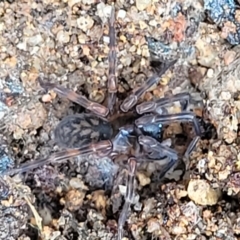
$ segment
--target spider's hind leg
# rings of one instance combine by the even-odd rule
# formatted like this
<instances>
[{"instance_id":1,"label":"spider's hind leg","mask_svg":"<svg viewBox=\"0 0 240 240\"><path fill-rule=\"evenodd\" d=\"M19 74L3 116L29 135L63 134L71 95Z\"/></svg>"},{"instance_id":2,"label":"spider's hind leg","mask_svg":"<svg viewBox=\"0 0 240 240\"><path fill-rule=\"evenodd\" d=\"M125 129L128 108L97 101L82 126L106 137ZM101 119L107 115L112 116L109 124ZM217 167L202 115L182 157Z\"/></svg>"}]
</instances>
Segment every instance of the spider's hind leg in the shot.
<instances>
[{"instance_id":1,"label":"spider's hind leg","mask_svg":"<svg viewBox=\"0 0 240 240\"><path fill-rule=\"evenodd\" d=\"M27 172L35 168L45 165L49 163L56 163L69 159L69 158L83 155L92 154L97 154L97 155L101 154L101 156L108 156L112 149L112 142L109 140L105 140L95 143L93 143L82 146L78 148L70 149L68 149L54 153L48 157L46 158L38 159L34 161L28 162L21 164L17 167L6 171L5 174L9 175L13 175L19 173Z\"/></svg>"},{"instance_id":2,"label":"spider's hind leg","mask_svg":"<svg viewBox=\"0 0 240 240\"><path fill-rule=\"evenodd\" d=\"M134 179L135 179L137 163L135 158L129 158L128 163L129 168L128 172L127 187L126 191L125 200L122 211L121 212L118 221L118 240L122 240L123 236L123 232L124 232L123 228L125 223L127 219L128 214L130 207L133 202L134 198Z\"/></svg>"},{"instance_id":3,"label":"spider's hind leg","mask_svg":"<svg viewBox=\"0 0 240 240\"><path fill-rule=\"evenodd\" d=\"M90 110L92 112L98 116L102 117L106 117L109 113L109 109L104 106L101 104L89 100L84 96L78 94L71 90L58 85L53 83L45 82L40 78L38 78L38 80L40 84L41 87L47 90L53 89L54 91L63 97L67 98L69 100L78 104L86 109Z\"/></svg>"}]
</instances>

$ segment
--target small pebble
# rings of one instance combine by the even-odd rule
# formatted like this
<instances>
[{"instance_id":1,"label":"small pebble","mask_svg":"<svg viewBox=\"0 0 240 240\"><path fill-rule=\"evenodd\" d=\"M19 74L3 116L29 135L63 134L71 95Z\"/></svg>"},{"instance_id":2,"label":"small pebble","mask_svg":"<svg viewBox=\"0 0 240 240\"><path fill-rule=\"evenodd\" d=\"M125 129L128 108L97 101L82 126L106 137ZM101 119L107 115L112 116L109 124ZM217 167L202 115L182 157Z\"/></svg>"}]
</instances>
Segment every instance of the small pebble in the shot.
<instances>
[{"instance_id":1,"label":"small pebble","mask_svg":"<svg viewBox=\"0 0 240 240\"><path fill-rule=\"evenodd\" d=\"M236 56L236 52L234 51L230 51L232 50L228 51L227 51L224 56L223 59L224 57L224 62L226 66L227 66L233 62Z\"/></svg>"},{"instance_id":2,"label":"small pebble","mask_svg":"<svg viewBox=\"0 0 240 240\"><path fill-rule=\"evenodd\" d=\"M175 235L179 235L187 232L187 229L185 227L181 226L173 226L172 231L173 234Z\"/></svg>"},{"instance_id":3,"label":"small pebble","mask_svg":"<svg viewBox=\"0 0 240 240\"><path fill-rule=\"evenodd\" d=\"M2 102L0 100L0 120L5 116L9 109L7 106L8 105L6 105Z\"/></svg>"},{"instance_id":4,"label":"small pebble","mask_svg":"<svg viewBox=\"0 0 240 240\"><path fill-rule=\"evenodd\" d=\"M195 202L197 204L205 206L210 205L215 205L217 202L220 196L221 195L220 190L211 188L207 181L203 180L191 180L189 183L187 191L188 193L189 198Z\"/></svg>"},{"instance_id":5,"label":"small pebble","mask_svg":"<svg viewBox=\"0 0 240 240\"><path fill-rule=\"evenodd\" d=\"M231 94L232 93L223 91L222 93L221 91L220 99L223 100L227 101L231 99Z\"/></svg>"},{"instance_id":6,"label":"small pebble","mask_svg":"<svg viewBox=\"0 0 240 240\"><path fill-rule=\"evenodd\" d=\"M120 18L124 19L126 16L126 11L121 9L118 11L117 18Z\"/></svg>"},{"instance_id":7,"label":"small pebble","mask_svg":"<svg viewBox=\"0 0 240 240\"><path fill-rule=\"evenodd\" d=\"M63 30L60 30L57 34L57 40L60 42L64 43L68 43L70 41L70 37L69 33Z\"/></svg>"},{"instance_id":8,"label":"small pebble","mask_svg":"<svg viewBox=\"0 0 240 240\"><path fill-rule=\"evenodd\" d=\"M109 36L103 36L103 42L107 43L108 45L110 41Z\"/></svg>"},{"instance_id":9,"label":"small pebble","mask_svg":"<svg viewBox=\"0 0 240 240\"><path fill-rule=\"evenodd\" d=\"M199 52L198 61L199 64L205 67L212 67L216 62L217 54L218 54L216 50L210 45L212 44L206 43L208 42L201 40L203 39L198 39L196 42L196 48L197 48Z\"/></svg>"},{"instance_id":10,"label":"small pebble","mask_svg":"<svg viewBox=\"0 0 240 240\"><path fill-rule=\"evenodd\" d=\"M88 16L81 16L81 17L77 19L77 25L82 31L87 32L87 30L89 30L93 27L94 23L93 19L91 17L87 15Z\"/></svg>"},{"instance_id":11,"label":"small pebble","mask_svg":"<svg viewBox=\"0 0 240 240\"><path fill-rule=\"evenodd\" d=\"M9 168L13 166L14 161L12 159L7 153L1 145L0 148L0 173L4 173L4 171L5 171Z\"/></svg>"},{"instance_id":12,"label":"small pebble","mask_svg":"<svg viewBox=\"0 0 240 240\"><path fill-rule=\"evenodd\" d=\"M27 45L26 41L22 41L24 42L21 42L17 44L17 48L24 51L27 51Z\"/></svg>"},{"instance_id":13,"label":"small pebble","mask_svg":"<svg viewBox=\"0 0 240 240\"><path fill-rule=\"evenodd\" d=\"M45 103L51 102L52 98L51 98L50 94L44 94L41 99L43 99L41 100Z\"/></svg>"},{"instance_id":14,"label":"small pebble","mask_svg":"<svg viewBox=\"0 0 240 240\"><path fill-rule=\"evenodd\" d=\"M210 78L212 78L214 75L214 70L210 68L211 69L208 69L207 73L207 77Z\"/></svg>"},{"instance_id":15,"label":"small pebble","mask_svg":"<svg viewBox=\"0 0 240 240\"><path fill-rule=\"evenodd\" d=\"M139 172L138 174L137 172L137 177L141 186L145 186L149 184L150 184L151 180L150 178L146 176L146 174Z\"/></svg>"},{"instance_id":16,"label":"small pebble","mask_svg":"<svg viewBox=\"0 0 240 240\"><path fill-rule=\"evenodd\" d=\"M147 227L147 231L150 233L152 233L156 231L159 231L161 226L160 227L159 219L153 218L152 218L148 220Z\"/></svg>"},{"instance_id":17,"label":"small pebble","mask_svg":"<svg viewBox=\"0 0 240 240\"><path fill-rule=\"evenodd\" d=\"M37 34L33 36L29 38L28 37L28 42L27 43L32 46L36 46L36 45L40 46L43 42L43 38L41 34Z\"/></svg>"},{"instance_id":18,"label":"small pebble","mask_svg":"<svg viewBox=\"0 0 240 240\"><path fill-rule=\"evenodd\" d=\"M105 210L107 202L107 196L106 198L105 194L103 190L96 190L98 191L94 191L92 194L92 200L95 204L95 206L98 210L102 210L103 215L105 215Z\"/></svg>"},{"instance_id":19,"label":"small pebble","mask_svg":"<svg viewBox=\"0 0 240 240\"><path fill-rule=\"evenodd\" d=\"M73 189L68 192L64 200L60 201L71 211L73 211L78 209L82 206L84 198L85 198L85 192Z\"/></svg>"},{"instance_id":20,"label":"small pebble","mask_svg":"<svg viewBox=\"0 0 240 240\"><path fill-rule=\"evenodd\" d=\"M88 190L88 188L80 178L74 177L73 179L72 177L69 183L69 186L74 189Z\"/></svg>"},{"instance_id":21,"label":"small pebble","mask_svg":"<svg viewBox=\"0 0 240 240\"><path fill-rule=\"evenodd\" d=\"M136 2L136 6L139 11L143 11L144 10L149 6L150 6L151 2L151 0L137 0Z\"/></svg>"},{"instance_id":22,"label":"small pebble","mask_svg":"<svg viewBox=\"0 0 240 240\"><path fill-rule=\"evenodd\" d=\"M49 225L51 223L52 219L52 215L50 209L46 206L45 206L39 210L39 215L42 217L43 225Z\"/></svg>"},{"instance_id":23,"label":"small pebble","mask_svg":"<svg viewBox=\"0 0 240 240\"><path fill-rule=\"evenodd\" d=\"M74 6L74 5L82 2L82 0L68 0L68 4L70 7Z\"/></svg>"},{"instance_id":24,"label":"small pebble","mask_svg":"<svg viewBox=\"0 0 240 240\"><path fill-rule=\"evenodd\" d=\"M149 20L149 25L155 27L157 26L158 22L154 19L150 21Z\"/></svg>"}]
</instances>

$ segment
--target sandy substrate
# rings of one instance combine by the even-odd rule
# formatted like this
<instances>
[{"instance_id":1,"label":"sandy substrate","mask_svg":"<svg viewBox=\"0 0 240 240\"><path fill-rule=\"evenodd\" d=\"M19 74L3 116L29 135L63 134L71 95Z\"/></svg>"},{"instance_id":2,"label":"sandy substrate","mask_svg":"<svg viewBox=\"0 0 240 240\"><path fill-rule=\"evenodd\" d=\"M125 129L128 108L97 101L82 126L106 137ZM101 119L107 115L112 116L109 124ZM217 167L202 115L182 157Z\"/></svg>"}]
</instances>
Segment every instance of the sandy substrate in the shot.
<instances>
[{"instance_id":1,"label":"sandy substrate","mask_svg":"<svg viewBox=\"0 0 240 240\"><path fill-rule=\"evenodd\" d=\"M84 112L83 108L57 95L53 90L47 91L40 87L37 78L41 77L52 83L66 87L86 96L91 100L103 103L107 95L108 59L108 19L111 8L111 2L91 0L72 0L10 1L0 2L0 144L0 171L2 175L0 183L0 239L8 240L13 239L67 239L117 239L117 223L126 191L127 167L121 160L114 162L106 157L98 159L94 156L77 157L61 163L51 163L26 173L9 176L3 173L8 169L13 168L22 163L45 157L62 149L54 143L53 132L62 118L69 115ZM159 48L156 58L165 61L178 58L177 63L141 98L142 102L182 92L189 92L195 101L195 112L210 127L204 126L204 137L198 144L190 159L180 160L177 168L162 181L158 181L161 166L150 163L140 165L137 172L134 202L125 225L125 239L188 239L232 240L240 238L240 218L239 203L240 181L239 127L240 109L240 68L239 47L231 45L238 37L239 10L233 12L233 20L219 17L220 22L209 19L201 1L196 1L192 6L189 0L166 1L150 0L126 1L120 0L115 3L116 19L118 97L121 102L131 91L145 82L157 69L150 64L154 50L149 48L145 37L152 37L167 44L163 48ZM164 130L164 138L178 133L189 134L187 126L183 127L178 124L171 124ZM179 106L173 106L170 111L175 112L179 110Z\"/></svg>"}]
</instances>

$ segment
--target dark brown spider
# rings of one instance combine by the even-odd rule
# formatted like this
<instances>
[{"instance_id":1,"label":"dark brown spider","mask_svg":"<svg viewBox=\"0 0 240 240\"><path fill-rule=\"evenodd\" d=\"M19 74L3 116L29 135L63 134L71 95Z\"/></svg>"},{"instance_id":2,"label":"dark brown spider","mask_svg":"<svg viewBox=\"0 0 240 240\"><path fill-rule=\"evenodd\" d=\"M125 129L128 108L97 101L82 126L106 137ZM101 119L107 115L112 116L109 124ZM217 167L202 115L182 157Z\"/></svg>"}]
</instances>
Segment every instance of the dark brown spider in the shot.
<instances>
[{"instance_id":1,"label":"dark brown spider","mask_svg":"<svg viewBox=\"0 0 240 240\"><path fill-rule=\"evenodd\" d=\"M157 83L159 79L176 61L162 63L158 73L152 76L140 87L134 90L120 105L120 110L124 113L119 113L113 114L115 105L117 101L116 95L117 91L117 83L116 70L117 56L115 38L115 30L114 26L115 18L115 11L113 6L109 22L109 35L110 39L108 61L109 59L108 96L107 107L95 102L89 101L86 97L79 95L72 91L63 87L39 79L40 85L45 89L54 89L57 93L82 106L92 113L88 113L78 114L66 117L59 123L54 132L56 142L61 146L68 149L55 153L47 158L39 160L34 162L22 164L17 168L9 171L12 174L19 172L24 172L50 162L56 162L80 155L93 153L99 157L108 156L114 159L119 155L125 155L128 159L129 172L124 206L119 218L118 225L118 240L122 239L123 235L123 227L126 221L129 208L133 200L134 190L134 180L136 171L137 163L147 161L158 161L167 160L167 164L162 170L160 178L173 167L178 159L178 154L175 150L171 148L169 142L164 142L161 138L162 126L172 121L179 122L192 122L195 130L196 136L191 142L186 151L185 156L188 156L194 148L201 134L199 123L194 114L186 110L191 97L188 93L182 93L175 95L170 98L162 98L156 101L144 102L136 106L135 111L129 112L139 101L140 97L152 86ZM168 114L166 107L174 102L180 102L182 112L174 114ZM116 128L115 121L123 117L134 120L129 125L125 125L126 120L121 123L117 133L113 132Z\"/></svg>"}]
</instances>

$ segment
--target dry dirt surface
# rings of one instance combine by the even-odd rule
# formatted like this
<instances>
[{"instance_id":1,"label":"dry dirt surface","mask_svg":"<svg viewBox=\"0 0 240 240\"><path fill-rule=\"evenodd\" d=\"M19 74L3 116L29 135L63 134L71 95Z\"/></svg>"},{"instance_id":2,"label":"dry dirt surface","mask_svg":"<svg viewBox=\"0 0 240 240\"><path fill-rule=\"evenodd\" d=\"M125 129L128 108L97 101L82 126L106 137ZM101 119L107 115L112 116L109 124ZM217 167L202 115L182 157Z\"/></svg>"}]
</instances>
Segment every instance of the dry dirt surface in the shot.
<instances>
[{"instance_id":1,"label":"dry dirt surface","mask_svg":"<svg viewBox=\"0 0 240 240\"><path fill-rule=\"evenodd\" d=\"M145 82L158 69L159 62L179 59L154 86L141 97L141 102L185 92L190 93L194 98L193 110L200 119L204 134L189 159L179 159L179 164L160 181L159 176L162 166L152 163L144 163L138 166L135 184L135 197L124 228L125 240L171 239L184 240L203 239L218 240L222 239L229 240L240 239L240 150L239 146L240 96L240 58L239 49L240 13L238 1L191 0L139 0L135 1L117 0L116 2L91 0L9 0L0 2L0 174L0 239L9 240L13 239L74 240L104 240L117 239L117 225L126 192L127 165L105 157L100 159L93 155L76 157L59 163L53 161L43 166L19 174L9 174L9 169L14 169L21 163L33 162L61 150L54 140L53 132L60 120L69 115L84 112L82 107L58 95L52 90L47 91L41 88L37 80L40 76L46 81L66 87L99 103L103 103L107 96L109 38L108 33L108 21L113 3L116 13L115 26L116 30L117 52L118 102L121 102L131 91ZM187 147L183 138L192 134L189 125L170 124L164 128L163 137L175 139L180 135L175 147L181 152ZM173 112L179 110L179 105L169 109Z\"/></svg>"}]
</instances>

